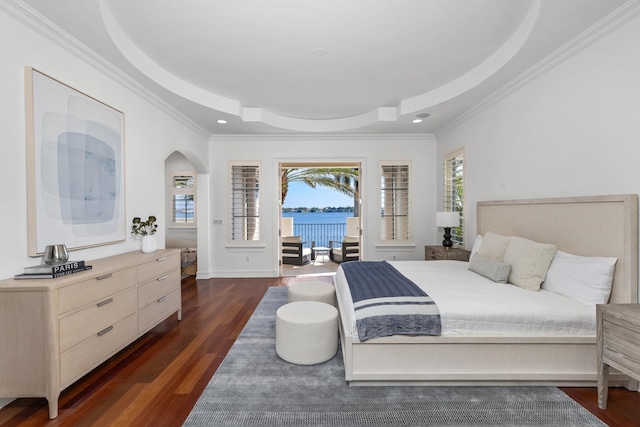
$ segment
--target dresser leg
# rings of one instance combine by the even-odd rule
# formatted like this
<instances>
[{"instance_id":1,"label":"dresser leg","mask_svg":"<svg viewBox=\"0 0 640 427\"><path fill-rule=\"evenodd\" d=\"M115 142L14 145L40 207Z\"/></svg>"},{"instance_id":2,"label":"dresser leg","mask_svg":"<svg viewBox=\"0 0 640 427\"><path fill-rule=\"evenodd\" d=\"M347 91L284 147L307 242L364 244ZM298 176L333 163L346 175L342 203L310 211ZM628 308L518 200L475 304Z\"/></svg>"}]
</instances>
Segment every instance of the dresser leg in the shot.
<instances>
[{"instance_id":1,"label":"dresser leg","mask_svg":"<svg viewBox=\"0 0 640 427\"><path fill-rule=\"evenodd\" d=\"M608 386L609 366L601 362L598 366L598 384L597 388L598 392L598 407L604 410L607 408L608 390Z\"/></svg>"},{"instance_id":2,"label":"dresser leg","mask_svg":"<svg viewBox=\"0 0 640 427\"><path fill-rule=\"evenodd\" d=\"M49 413L49 417L50 419L54 419L58 417L58 396L54 397L47 398L48 404Z\"/></svg>"}]
</instances>

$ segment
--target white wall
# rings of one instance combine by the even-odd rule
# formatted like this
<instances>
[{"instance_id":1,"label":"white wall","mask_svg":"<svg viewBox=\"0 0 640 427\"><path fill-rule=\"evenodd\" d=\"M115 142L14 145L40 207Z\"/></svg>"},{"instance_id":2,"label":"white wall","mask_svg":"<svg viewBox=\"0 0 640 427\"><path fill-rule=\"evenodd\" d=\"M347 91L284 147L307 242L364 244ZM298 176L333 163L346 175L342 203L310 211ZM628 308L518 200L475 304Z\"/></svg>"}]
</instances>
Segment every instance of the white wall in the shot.
<instances>
[{"instance_id":1,"label":"white wall","mask_svg":"<svg viewBox=\"0 0 640 427\"><path fill-rule=\"evenodd\" d=\"M151 214L158 216L160 224L158 235L161 247L164 243L165 182L164 161L172 152L184 150L204 158L208 157L208 144L203 132L181 120L178 115L169 114L108 73L103 71L84 55L73 53L0 9L0 38L2 45L0 61L0 127L2 131L0 169L3 184L0 188L0 219L3 225L2 245L0 245L0 278L8 278L22 271L23 267L39 263L40 259L27 257L27 226L25 114L24 66L31 66L125 113L125 170L127 231L133 216L145 217ZM127 234L126 242L72 252L71 258L88 260L139 249L140 243Z\"/></svg>"},{"instance_id":2,"label":"white wall","mask_svg":"<svg viewBox=\"0 0 640 427\"><path fill-rule=\"evenodd\" d=\"M217 137L213 139L209 157L211 172L211 203L210 210L212 222L220 218L223 222L212 226L210 275L218 277L269 277L278 275L278 259L279 253L277 232L279 217L278 206L280 186L278 166L280 162L306 161L311 162L347 161L362 162L361 190L363 201L363 251L367 260L394 259L424 259L424 244L434 244L437 240L435 223L437 172L436 141L430 136L386 136L372 135L346 136L311 136ZM414 247L398 247L384 248L378 246L380 211L380 182L378 162L383 160L410 160L412 169L411 194L411 233ZM262 161L260 197L261 243L252 247L234 248L228 246L229 214L228 210L229 184L229 162L238 160Z\"/></svg>"},{"instance_id":3,"label":"white wall","mask_svg":"<svg viewBox=\"0 0 640 427\"><path fill-rule=\"evenodd\" d=\"M459 147L465 147L465 190L468 236L476 236L475 205L477 201L490 200L640 193L640 48L640 18L636 18L579 51L445 134L438 136L438 157ZM469 249L475 240L469 237L466 244Z\"/></svg>"}]
</instances>

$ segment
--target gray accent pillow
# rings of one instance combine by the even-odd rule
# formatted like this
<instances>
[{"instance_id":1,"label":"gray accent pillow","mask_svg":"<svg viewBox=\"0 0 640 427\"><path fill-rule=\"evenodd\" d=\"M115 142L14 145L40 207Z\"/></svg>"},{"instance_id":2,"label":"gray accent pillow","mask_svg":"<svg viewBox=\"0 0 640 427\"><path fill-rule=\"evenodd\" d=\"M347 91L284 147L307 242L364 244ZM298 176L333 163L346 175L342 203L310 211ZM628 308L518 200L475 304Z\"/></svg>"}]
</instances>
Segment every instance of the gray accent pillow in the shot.
<instances>
[{"instance_id":1,"label":"gray accent pillow","mask_svg":"<svg viewBox=\"0 0 640 427\"><path fill-rule=\"evenodd\" d=\"M469 270L488 278L498 283L507 283L508 281L511 270L511 265L486 258L477 253L475 253L470 260L468 268Z\"/></svg>"}]
</instances>

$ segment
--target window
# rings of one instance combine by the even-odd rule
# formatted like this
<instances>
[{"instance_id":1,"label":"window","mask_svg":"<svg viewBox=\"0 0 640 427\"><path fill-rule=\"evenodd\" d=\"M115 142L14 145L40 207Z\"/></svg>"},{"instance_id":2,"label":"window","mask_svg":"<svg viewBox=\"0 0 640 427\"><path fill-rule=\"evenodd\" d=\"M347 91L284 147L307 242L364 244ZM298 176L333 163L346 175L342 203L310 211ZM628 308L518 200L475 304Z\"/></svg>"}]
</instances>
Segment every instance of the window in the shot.
<instances>
[{"instance_id":1,"label":"window","mask_svg":"<svg viewBox=\"0 0 640 427\"><path fill-rule=\"evenodd\" d=\"M231 175L230 179L231 185L231 241L256 241L260 239L259 230L259 198L260 176L260 168L259 164L235 164L231 166Z\"/></svg>"},{"instance_id":2,"label":"window","mask_svg":"<svg viewBox=\"0 0 640 427\"><path fill-rule=\"evenodd\" d=\"M451 229L453 243L459 245L464 245L464 228L463 230L464 219L464 149L460 149L445 156L444 163L444 211L460 212L460 226Z\"/></svg>"},{"instance_id":3,"label":"window","mask_svg":"<svg viewBox=\"0 0 640 427\"><path fill-rule=\"evenodd\" d=\"M381 241L408 241L410 236L409 217L409 166L406 162L397 164L381 164Z\"/></svg>"},{"instance_id":4,"label":"window","mask_svg":"<svg viewBox=\"0 0 640 427\"><path fill-rule=\"evenodd\" d=\"M195 194L196 190L195 185L195 174L192 172L173 172L171 176L171 198L172 220L172 225L182 226L187 225L191 226L195 224Z\"/></svg>"}]
</instances>

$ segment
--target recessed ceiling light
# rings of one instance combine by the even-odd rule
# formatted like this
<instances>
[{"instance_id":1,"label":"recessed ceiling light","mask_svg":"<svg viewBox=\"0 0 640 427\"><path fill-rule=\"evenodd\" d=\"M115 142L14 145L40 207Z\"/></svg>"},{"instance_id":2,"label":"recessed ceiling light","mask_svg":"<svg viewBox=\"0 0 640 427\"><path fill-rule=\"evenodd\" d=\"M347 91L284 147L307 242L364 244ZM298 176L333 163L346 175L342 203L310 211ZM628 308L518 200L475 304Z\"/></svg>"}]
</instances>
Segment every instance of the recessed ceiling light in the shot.
<instances>
[{"instance_id":1,"label":"recessed ceiling light","mask_svg":"<svg viewBox=\"0 0 640 427\"><path fill-rule=\"evenodd\" d=\"M227 122L227 121L223 119L219 119L218 118L217 123L222 124L226 124Z\"/></svg>"},{"instance_id":2,"label":"recessed ceiling light","mask_svg":"<svg viewBox=\"0 0 640 427\"><path fill-rule=\"evenodd\" d=\"M422 119L421 119L417 118L419 119L415 119L411 122L414 123L421 123L422 121Z\"/></svg>"},{"instance_id":3,"label":"recessed ceiling light","mask_svg":"<svg viewBox=\"0 0 640 427\"><path fill-rule=\"evenodd\" d=\"M416 117L421 118L426 118L430 116L430 113L419 113L421 114L417 114Z\"/></svg>"},{"instance_id":4,"label":"recessed ceiling light","mask_svg":"<svg viewBox=\"0 0 640 427\"><path fill-rule=\"evenodd\" d=\"M325 55L327 52L327 50L328 49L320 47L322 48L316 48L314 52L318 55Z\"/></svg>"}]
</instances>

